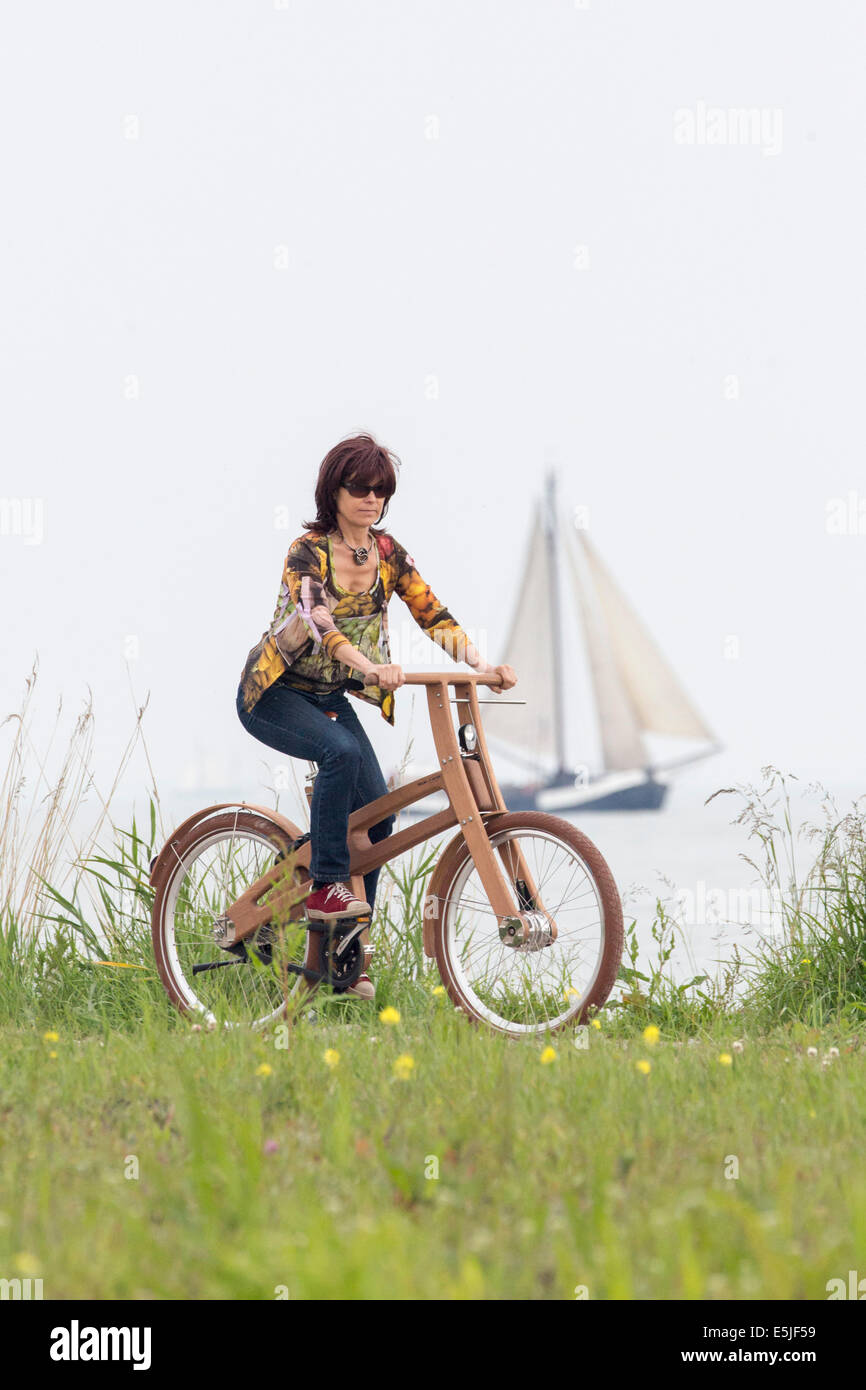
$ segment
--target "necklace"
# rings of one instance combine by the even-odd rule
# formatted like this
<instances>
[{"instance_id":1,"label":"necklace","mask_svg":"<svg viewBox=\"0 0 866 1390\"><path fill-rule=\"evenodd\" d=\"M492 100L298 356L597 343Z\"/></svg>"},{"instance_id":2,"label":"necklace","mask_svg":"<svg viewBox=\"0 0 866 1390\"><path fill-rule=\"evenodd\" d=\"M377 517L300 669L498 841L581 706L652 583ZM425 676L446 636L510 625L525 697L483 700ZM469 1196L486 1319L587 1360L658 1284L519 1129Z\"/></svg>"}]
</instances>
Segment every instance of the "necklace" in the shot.
<instances>
[{"instance_id":1,"label":"necklace","mask_svg":"<svg viewBox=\"0 0 866 1390\"><path fill-rule=\"evenodd\" d=\"M337 533L340 539L352 552L357 565L362 566L367 562L370 552L371 546L362 546L354 547L348 542L347 542L337 527Z\"/></svg>"}]
</instances>

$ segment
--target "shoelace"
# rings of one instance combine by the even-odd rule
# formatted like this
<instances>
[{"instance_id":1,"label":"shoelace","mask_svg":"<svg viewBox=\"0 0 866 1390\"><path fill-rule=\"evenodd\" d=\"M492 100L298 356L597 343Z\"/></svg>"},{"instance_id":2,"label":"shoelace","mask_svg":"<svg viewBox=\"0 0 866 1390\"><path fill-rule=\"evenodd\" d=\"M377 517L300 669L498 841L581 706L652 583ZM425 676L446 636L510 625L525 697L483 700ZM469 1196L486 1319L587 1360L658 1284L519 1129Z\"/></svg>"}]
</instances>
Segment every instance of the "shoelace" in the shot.
<instances>
[{"instance_id":1,"label":"shoelace","mask_svg":"<svg viewBox=\"0 0 866 1390\"><path fill-rule=\"evenodd\" d=\"M331 892L339 897L343 901L347 901L351 900L353 896L345 886L343 883L332 886Z\"/></svg>"}]
</instances>

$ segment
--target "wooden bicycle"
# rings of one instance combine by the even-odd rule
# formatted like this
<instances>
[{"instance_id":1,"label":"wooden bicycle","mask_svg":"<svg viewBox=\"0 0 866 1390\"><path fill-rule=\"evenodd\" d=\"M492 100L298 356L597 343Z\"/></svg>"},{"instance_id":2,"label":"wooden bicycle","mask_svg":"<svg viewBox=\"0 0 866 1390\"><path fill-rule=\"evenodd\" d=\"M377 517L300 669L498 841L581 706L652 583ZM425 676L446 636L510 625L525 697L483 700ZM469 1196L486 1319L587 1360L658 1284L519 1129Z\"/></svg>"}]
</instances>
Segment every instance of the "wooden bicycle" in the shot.
<instances>
[{"instance_id":1,"label":"wooden bicycle","mask_svg":"<svg viewBox=\"0 0 866 1390\"><path fill-rule=\"evenodd\" d=\"M623 907L612 875L599 850L567 820L540 812L509 813L499 790L484 735L476 686L500 684L496 675L406 673L405 685L424 685L440 769L394 790L350 814L348 835L352 892L364 900L363 875L438 834L459 827L440 855L429 882L423 908L423 949L435 962L449 998L473 1020L511 1036L533 1036L581 1023L610 996L623 953ZM242 801L213 804L178 825L150 867L154 896L152 931L157 967L169 997L179 1009L212 1024L265 1026L288 1015L322 984L343 993L357 981L374 949L369 942L370 915L326 922L305 919L304 902L310 891L310 836L276 810ZM442 788L449 806L373 844L366 829Z\"/></svg>"}]
</instances>

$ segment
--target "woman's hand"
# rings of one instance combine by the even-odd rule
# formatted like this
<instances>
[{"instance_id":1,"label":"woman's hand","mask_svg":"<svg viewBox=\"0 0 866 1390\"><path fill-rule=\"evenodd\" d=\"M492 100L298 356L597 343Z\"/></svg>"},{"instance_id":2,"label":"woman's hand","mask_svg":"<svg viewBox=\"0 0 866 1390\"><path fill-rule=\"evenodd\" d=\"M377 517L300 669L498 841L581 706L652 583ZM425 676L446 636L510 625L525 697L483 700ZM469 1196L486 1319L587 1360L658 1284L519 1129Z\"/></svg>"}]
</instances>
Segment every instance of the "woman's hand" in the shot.
<instances>
[{"instance_id":1,"label":"woman's hand","mask_svg":"<svg viewBox=\"0 0 866 1390\"><path fill-rule=\"evenodd\" d=\"M479 674L499 675L501 682L498 686L487 687L497 693L512 688L517 682L516 674L510 665L504 664L493 666L489 663L483 663L476 668Z\"/></svg>"},{"instance_id":2,"label":"woman's hand","mask_svg":"<svg viewBox=\"0 0 866 1390\"><path fill-rule=\"evenodd\" d=\"M381 664L372 666L365 676L365 684L377 684L382 690L390 691L394 690L405 683L405 677L401 667L397 664Z\"/></svg>"}]
</instances>

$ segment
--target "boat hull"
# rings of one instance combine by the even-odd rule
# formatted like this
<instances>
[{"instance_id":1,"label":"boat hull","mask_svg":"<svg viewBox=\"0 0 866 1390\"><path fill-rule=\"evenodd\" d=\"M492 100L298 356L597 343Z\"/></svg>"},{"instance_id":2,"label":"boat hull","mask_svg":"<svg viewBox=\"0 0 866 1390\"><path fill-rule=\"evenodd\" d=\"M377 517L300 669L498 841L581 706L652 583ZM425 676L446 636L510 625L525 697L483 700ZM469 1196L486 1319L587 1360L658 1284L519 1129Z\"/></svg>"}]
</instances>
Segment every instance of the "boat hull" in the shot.
<instances>
[{"instance_id":1,"label":"boat hull","mask_svg":"<svg viewBox=\"0 0 866 1390\"><path fill-rule=\"evenodd\" d=\"M591 782L577 790L572 779L556 779L536 787L524 787L517 785L501 785L500 789L508 811L541 811L556 815L592 811L637 811L658 810L663 806L668 790L668 783L650 776L630 781L623 777L623 785L616 785L616 777L605 777L595 789ZM438 793L433 797L414 803L404 810L409 815L429 815L441 810L447 805L444 794Z\"/></svg>"},{"instance_id":2,"label":"boat hull","mask_svg":"<svg viewBox=\"0 0 866 1390\"><path fill-rule=\"evenodd\" d=\"M633 785L592 795L591 787L581 796L551 805L543 790L537 793L518 787L501 787L502 794L509 811L542 810L559 814L572 812L595 811L639 811L660 809L664 803L668 788L668 784L648 779Z\"/></svg>"}]
</instances>

